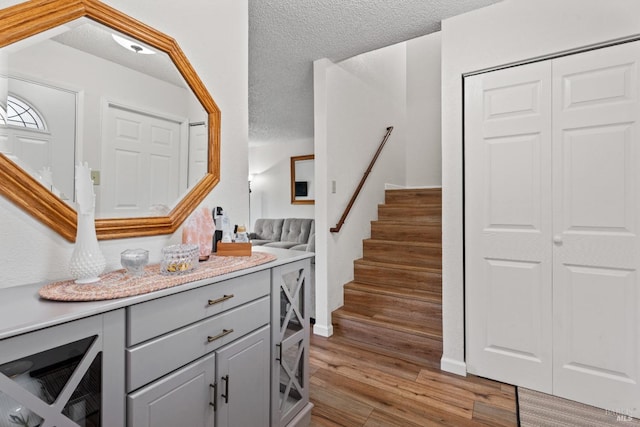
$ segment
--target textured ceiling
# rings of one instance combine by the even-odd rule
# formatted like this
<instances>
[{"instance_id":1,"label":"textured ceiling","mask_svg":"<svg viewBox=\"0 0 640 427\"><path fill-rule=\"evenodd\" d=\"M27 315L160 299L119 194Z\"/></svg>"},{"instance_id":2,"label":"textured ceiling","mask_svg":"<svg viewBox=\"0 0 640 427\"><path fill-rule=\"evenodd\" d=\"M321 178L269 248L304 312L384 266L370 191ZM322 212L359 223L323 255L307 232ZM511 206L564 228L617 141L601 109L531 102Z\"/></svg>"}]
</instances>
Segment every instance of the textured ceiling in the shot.
<instances>
[{"instance_id":1,"label":"textured ceiling","mask_svg":"<svg viewBox=\"0 0 640 427\"><path fill-rule=\"evenodd\" d=\"M338 61L366 52L440 30L440 23L443 19L495 3L501 0L249 0L249 135L251 144L265 142L307 139L313 137L313 61L322 58Z\"/></svg>"},{"instance_id":2,"label":"textured ceiling","mask_svg":"<svg viewBox=\"0 0 640 427\"><path fill-rule=\"evenodd\" d=\"M124 66L183 88L187 88L186 83L167 54L153 49L158 54L148 55L137 54L124 49L113 40L112 34L119 33L87 18L81 18L65 25L66 31L54 36L53 40L90 54L95 55ZM126 37L130 40L135 40L134 38ZM135 43L143 45L139 42Z\"/></svg>"}]
</instances>

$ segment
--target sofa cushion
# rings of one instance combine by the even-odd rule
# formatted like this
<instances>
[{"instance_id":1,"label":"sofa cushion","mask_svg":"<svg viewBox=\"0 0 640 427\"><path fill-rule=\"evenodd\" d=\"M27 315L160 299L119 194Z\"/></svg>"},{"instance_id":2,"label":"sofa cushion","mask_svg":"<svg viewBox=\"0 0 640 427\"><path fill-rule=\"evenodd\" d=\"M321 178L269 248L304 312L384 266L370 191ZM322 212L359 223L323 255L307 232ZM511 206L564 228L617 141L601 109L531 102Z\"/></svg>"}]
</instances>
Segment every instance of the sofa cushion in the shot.
<instances>
[{"instance_id":1,"label":"sofa cushion","mask_svg":"<svg viewBox=\"0 0 640 427\"><path fill-rule=\"evenodd\" d=\"M280 240L284 223L284 219L280 218L276 219L260 218L255 221L254 229L250 236L253 245L262 245Z\"/></svg>"},{"instance_id":2,"label":"sofa cushion","mask_svg":"<svg viewBox=\"0 0 640 427\"><path fill-rule=\"evenodd\" d=\"M290 242L298 244L307 243L314 221L313 219L305 218L285 218L280 239L281 242Z\"/></svg>"},{"instance_id":3,"label":"sofa cushion","mask_svg":"<svg viewBox=\"0 0 640 427\"><path fill-rule=\"evenodd\" d=\"M262 246L269 247L285 249L291 249L296 246L299 246L300 244L296 242L287 242L278 241L274 242L270 242L265 244Z\"/></svg>"}]
</instances>

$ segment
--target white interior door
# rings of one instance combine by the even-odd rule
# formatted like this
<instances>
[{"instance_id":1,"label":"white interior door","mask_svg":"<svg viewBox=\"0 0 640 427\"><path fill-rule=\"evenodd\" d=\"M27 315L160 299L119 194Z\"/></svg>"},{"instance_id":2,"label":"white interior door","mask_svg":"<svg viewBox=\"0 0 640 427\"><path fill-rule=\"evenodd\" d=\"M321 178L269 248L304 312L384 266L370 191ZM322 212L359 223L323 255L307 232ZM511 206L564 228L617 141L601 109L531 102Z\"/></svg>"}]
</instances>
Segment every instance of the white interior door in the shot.
<instances>
[{"instance_id":1,"label":"white interior door","mask_svg":"<svg viewBox=\"0 0 640 427\"><path fill-rule=\"evenodd\" d=\"M150 208L155 205L164 205L171 208L182 192L181 182L186 182L186 174L181 155L181 124L175 121L135 111L109 104L105 115L103 147L100 207L101 217L125 217L149 214Z\"/></svg>"},{"instance_id":2,"label":"white interior door","mask_svg":"<svg viewBox=\"0 0 640 427\"><path fill-rule=\"evenodd\" d=\"M188 187L190 188L197 184L207 173L208 165L208 127L203 121L202 123L189 124L189 141L188 182Z\"/></svg>"},{"instance_id":3,"label":"white interior door","mask_svg":"<svg viewBox=\"0 0 640 427\"><path fill-rule=\"evenodd\" d=\"M624 415L640 416L640 388L638 384L640 372L640 289L638 271L640 260L640 136L638 132L639 104L640 43L636 42L564 57L553 61L554 124L553 173L554 275L553 306L554 316L554 394L620 412Z\"/></svg>"},{"instance_id":4,"label":"white interior door","mask_svg":"<svg viewBox=\"0 0 640 427\"><path fill-rule=\"evenodd\" d=\"M551 68L550 62L541 62L465 78L465 243L466 347L467 368L469 372L545 392L551 392L552 377L551 364L552 325L551 202Z\"/></svg>"},{"instance_id":5,"label":"white interior door","mask_svg":"<svg viewBox=\"0 0 640 427\"><path fill-rule=\"evenodd\" d=\"M6 155L34 177L38 177L42 168L46 167L51 170L55 194L59 195L64 200L74 200L74 171L76 135L76 93L36 82L15 78L9 78L9 87L10 93L31 105L46 123L46 129L32 129L13 125L0 127L0 151Z\"/></svg>"}]
</instances>

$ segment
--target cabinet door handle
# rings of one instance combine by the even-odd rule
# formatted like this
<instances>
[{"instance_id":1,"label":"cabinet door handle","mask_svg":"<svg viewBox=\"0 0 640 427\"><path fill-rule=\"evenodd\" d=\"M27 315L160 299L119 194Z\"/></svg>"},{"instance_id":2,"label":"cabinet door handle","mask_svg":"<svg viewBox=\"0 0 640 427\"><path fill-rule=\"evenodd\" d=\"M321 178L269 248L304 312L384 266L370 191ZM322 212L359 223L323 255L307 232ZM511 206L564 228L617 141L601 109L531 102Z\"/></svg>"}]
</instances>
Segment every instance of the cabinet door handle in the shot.
<instances>
[{"instance_id":1,"label":"cabinet door handle","mask_svg":"<svg viewBox=\"0 0 640 427\"><path fill-rule=\"evenodd\" d=\"M210 388L214 389L213 390L213 401L209 403L213 408L214 412L217 411L217 403L216 405L217 399L217 382L213 384L210 384Z\"/></svg>"},{"instance_id":2,"label":"cabinet door handle","mask_svg":"<svg viewBox=\"0 0 640 427\"><path fill-rule=\"evenodd\" d=\"M216 299L212 299L208 300L208 304L209 306L217 304L225 301L230 299L234 297L234 294L229 294L231 295L222 295L224 296Z\"/></svg>"},{"instance_id":3,"label":"cabinet door handle","mask_svg":"<svg viewBox=\"0 0 640 427\"><path fill-rule=\"evenodd\" d=\"M229 399L229 375L225 375L224 377L221 377L221 380L225 381L225 393L220 395L225 399L225 403L228 403Z\"/></svg>"},{"instance_id":4,"label":"cabinet door handle","mask_svg":"<svg viewBox=\"0 0 640 427\"><path fill-rule=\"evenodd\" d=\"M275 345L277 346L279 351L278 356L276 359L277 361L281 361L282 359L282 344L280 343Z\"/></svg>"},{"instance_id":5,"label":"cabinet door handle","mask_svg":"<svg viewBox=\"0 0 640 427\"><path fill-rule=\"evenodd\" d=\"M223 329L223 330L220 334L213 336L208 336L207 339L208 343L210 343L219 339L235 331L233 330L235 329Z\"/></svg>"}]
</instances>

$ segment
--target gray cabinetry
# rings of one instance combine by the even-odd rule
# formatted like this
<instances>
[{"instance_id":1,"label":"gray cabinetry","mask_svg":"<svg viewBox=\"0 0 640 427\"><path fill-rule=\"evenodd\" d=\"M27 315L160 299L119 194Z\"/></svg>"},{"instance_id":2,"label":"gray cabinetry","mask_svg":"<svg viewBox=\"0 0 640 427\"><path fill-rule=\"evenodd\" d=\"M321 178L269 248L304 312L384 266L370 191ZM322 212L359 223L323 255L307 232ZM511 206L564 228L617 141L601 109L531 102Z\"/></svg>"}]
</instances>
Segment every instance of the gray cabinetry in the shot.
<instances>
[{"instance_id":1,"label":"gray cabinetry","mask_svg":"<svg viewBox=\"0 0 640 427\"><path fill-rule=\"evenodd\" d=\"M245 427L276 426L301 427L309 424L312 405L308 402L309 296L310 254L295 251L264 249L279 256L273 263L244 272L200 280L142 295L105 301L75 302L46 301L38 297L39 283L0 290L0 426L15 425L34 427L151 427Z\"/></svg>"},{"instance_id":2,"label":"gray cabinetry","mask_svg":"<svg viewBox=\"0 0 640 427\"><path fill-rule=\"evenodd\" d=\"M61 427L119 426L124 424L124 309L110 312L0 340L0 425L56 426Z\"/></svg>"},{"instance_id":3,"label":"gray cabinetry","mask_svg":"<svg viewBox=\"0 0 640 427\"><path fill-rule=\"evenodd\" d=\"M309 402L309 360L308 356L309 346L310 314L309 300L310 284L310 260L308 259L273 268L271 273L272 295L272 395L271 426L301 426L309 424L312 406Z\"/></svg>"},{"instance_id":4,"label":"gray cabinetry","mask_svg":"<svg viewBox=\"0 0 640 427\"><path fill-rule=\"evenodd\" d=\"M271 279L269 270L254 273L135 305L127 309L128 346L126 350L127 379L126 383L129 427L186 426L269 426L270 365L269 360L271 305L270 297Z\"/></svg>"},{"instance_id":5,"label":"gray cabinetry","mask_svg":"<svg viewBox=\"0 0 640 427\"><path fill-rule=\"evenodd\" d=\"M226 427L249 426L256 427L269 426L270 396L270 367L269 362L270 330L269 326L265 326L231 344L216 351L217 378L216 395L216 427Z\"/></svg>"},{"instance_id":6,"label":"gray cabinetry","mask_svg":"<svg viewBox=\"0 0 640 427\"><path fill-rule=\"evenodd\" d=\"M174 427L179 426L200 427L269 426L269 347L270 337L269 326L264 326L258 330L231 343L144 387L128 396L128 425L139 427Z\"/></svg>"},{"instance_id":7,"label":"gray cabinetry","mask_svg":"<svg viewBox=\"0 0 640 427\"><path fill-rule=\"evenodd\" d=\"M128 425L142 427L176 427L180 426L199 427L210 427L214 426L213 393L212 385L215 381L215 354L211 354L171 374L128 396Z\"/></svg>"}]
</instances>

